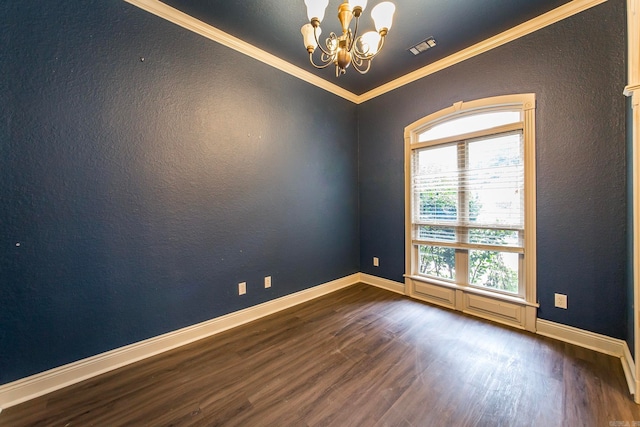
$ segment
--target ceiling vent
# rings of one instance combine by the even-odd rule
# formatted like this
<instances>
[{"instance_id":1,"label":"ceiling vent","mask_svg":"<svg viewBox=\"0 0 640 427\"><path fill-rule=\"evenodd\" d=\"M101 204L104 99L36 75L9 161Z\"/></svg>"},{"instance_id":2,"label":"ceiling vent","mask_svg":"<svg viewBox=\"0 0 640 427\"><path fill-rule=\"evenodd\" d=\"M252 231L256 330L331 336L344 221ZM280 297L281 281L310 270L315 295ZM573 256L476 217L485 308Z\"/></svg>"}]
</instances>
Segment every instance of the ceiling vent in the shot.
<instances>
[{"instance_id":1,"label":"ceiling vent","mask_svg":"<svg viewBox=\"0 0 640 427\"><path fill-rule=\"evenodd\" d=\"M436 46L436 41L434 37L430 37L426 39L413 46L408 49L414 56L424 52Z\"/></svg>"}]
</instances>

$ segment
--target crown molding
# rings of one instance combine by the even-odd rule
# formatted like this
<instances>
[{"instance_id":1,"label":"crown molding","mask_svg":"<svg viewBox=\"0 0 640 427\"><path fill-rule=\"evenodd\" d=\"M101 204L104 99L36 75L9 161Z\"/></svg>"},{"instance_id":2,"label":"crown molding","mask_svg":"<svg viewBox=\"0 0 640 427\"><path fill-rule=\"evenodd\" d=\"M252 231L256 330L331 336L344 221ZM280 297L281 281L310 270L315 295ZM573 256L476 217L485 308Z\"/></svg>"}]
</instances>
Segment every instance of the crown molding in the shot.
<instances>
[{"instance_id":1,"label":"crown molding","mask_svg":"<svg viewBox=\"0 0 640 427\"><path fill-rule=\"evenodd\" d=\"M490 38L469 47L390 82L380 86L359 96L357 103L364 102L427 76L484 53L560 21L605 2L608 0L574 0L566 4Z\"/></svg>"},{"instance_id":2,"label":"crown molding","mask_svg":"<svg viewBox=\"0 0 640 427\"><path fill-rule=\"evenodd\" d=\"M166 20L237 51L352 102L356 104L360 104L386 93L503 45L603 3L608 0L575 0L488 39L474 45L362 94L357 95L308 71L307 71L218 29L194 18L157 0L124 0L129 3Z\"/></svg>"},{"instance_id":3,"label":"crown molding","mask_svg":"<svg viewBox=\"0 0 640 427\"><path fill-rule=\"evenodd\" d=\"M359 97L351 92L312 73L294 65L278 57L256 47L244 41L190 16L157 0L125 0L125 1L150 13L202 36L239 52L282 71L352 102L357 103Z\"/></svg>"}]
</instances>

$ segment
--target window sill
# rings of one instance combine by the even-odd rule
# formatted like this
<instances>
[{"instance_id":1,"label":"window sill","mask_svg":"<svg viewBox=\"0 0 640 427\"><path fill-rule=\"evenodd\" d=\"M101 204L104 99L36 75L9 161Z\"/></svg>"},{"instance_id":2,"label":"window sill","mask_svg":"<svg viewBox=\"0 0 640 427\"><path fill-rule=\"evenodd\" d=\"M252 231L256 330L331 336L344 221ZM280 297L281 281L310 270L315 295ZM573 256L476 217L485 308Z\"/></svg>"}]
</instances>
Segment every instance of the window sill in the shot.
<instances>
[{"instance_id":1,"label":"window sill","mask_svg":"<svg viewBox=\"0 0 640 427\"><path fill-rule=\"evenodd\" d=\"M467 293L504 301L524 306L539 308L539 303L533 303L526 301L523 297L508 295L502 293L489 291L470 286L464 286L453 283L434 279L416 275L406 275L405 273L404 277L415 281L443 287L455 290L459 290Z\"/></svg>"},{"instance_id":2,"label":"window sill","mask_svg":"<svg viewBox=\"0 0 640 427\"><path fill-rule=\"evenodd\" d=\"M538 304L529 302L520 297L502 294L475 288L413 275L405 275L405 290L410 297L482 318L532 332L536 332L536 324Z\"/></svg>"}]
</instances>

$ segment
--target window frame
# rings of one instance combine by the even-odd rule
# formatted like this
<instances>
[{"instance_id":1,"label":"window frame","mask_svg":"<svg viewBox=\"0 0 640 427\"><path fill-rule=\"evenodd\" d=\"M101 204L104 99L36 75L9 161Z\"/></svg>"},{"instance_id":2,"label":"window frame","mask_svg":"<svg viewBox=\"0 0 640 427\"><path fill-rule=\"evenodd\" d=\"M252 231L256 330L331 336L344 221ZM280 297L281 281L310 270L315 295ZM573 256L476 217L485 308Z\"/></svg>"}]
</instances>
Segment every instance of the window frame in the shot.
<instances>
[{"instance_id":1,"label":"window frame","mask_svg":"<svg viewBox=\"0 0 640 427\"><path fill-rule=\"evenodd\" d=\"M507 295L524 297L524 271L523 266L524 246L493 245L486 243L473 243L467 240L464 236L473 229L478 228L489 230L501 230L511 228L518 233L520 242L525 242L524 223L520 224L523 228L515 230L512 223L500 228L497 224L490 225L480 224L475 228L467 217L471 192L461 181L468 172L465 159L471 160L470 153L471 145L476 142L517 134L520 140L521 148L524 149L523 121L521 111L516 111L520 115L519 119L507 125L496 126L477 131L456 135L455 140L451 141L452 137L445 137L417 143L411 149L413 155L424 150L447 148L455 148L458 175L456 191L458 202L457 216L448 224L433 225L453 228L456 235L455 240L450 242L431 239L422 239L416 235L416 229L421 226L422 222L415 222L420 203L415 199L416 193L415 187L411 187L412 221L412 248L420 253L420 246L438 247L455 249L455 265L460 265L467 270L455 269L457 274L455 279L441 278L420 273L420 263L412 265L411 274L432 279L458 283L462 286L473 286L493 292L503 293ZM516 291L506 291L488 288L472 283L470 277L472 271L469 271L471 254L474 251L487 251L518 254L518 278ZM453 120L474 116L474 113L455 116ZM524 220L524 197L521 201L522 216ZM523 174L524 172L524 150L521 154ZM513 109L504 109L500 111L514 112ZM416 160L412 159L412 173ZM521 188L524 193L524 180ZM419 135L424 134L422 129Z\"/></svg>"},{"instance_id":2,"label":"window frame","mask_svg":"<svg viewBox=\"0 0 640 427\"><path fill-rule=\"evenodd\" d=\"M426 116L405 128L405 282L407 293L411 296L506 323L529 330L534 331L538 305L536 297L536 217L535 134L535 94L527 93L486 98L467 102L458 102L449 107ZM478 136L483 136L521 128L524 147L524 256L520 257L519 266L519 290L517 294L470 285L466 276L453 282L418 274L419 256L419 244L413 238L412 154L414 150L472 139ZM519 123L498 126L489 129L425 141L419 141L420 135L437 125L466 116L507 110L519 111L521 119ZM503 302L509 305L509 309L513 308L513 313L505 317L500 313ZM456 264L460 261L464 263L461 267L468 271L468 256L459 257L456 253Z\"/></svg>"}]
</instances>

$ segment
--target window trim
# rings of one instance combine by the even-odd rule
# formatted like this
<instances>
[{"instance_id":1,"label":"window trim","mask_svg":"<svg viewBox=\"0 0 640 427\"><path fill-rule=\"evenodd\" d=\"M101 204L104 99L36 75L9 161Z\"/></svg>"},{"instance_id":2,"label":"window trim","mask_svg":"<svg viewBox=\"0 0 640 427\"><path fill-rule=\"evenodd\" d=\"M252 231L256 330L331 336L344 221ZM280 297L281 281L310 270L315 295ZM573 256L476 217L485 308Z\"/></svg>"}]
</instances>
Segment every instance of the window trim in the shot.
<instances>
[{"instance_id":1,"label":"window trim","mask_svg":"<svg viewBox=\"0 0 640 427\"><path fill-rule=\"evenodd\" d=\"M404 132L405 156L405 283L407 292L410 296L429 301L534 332L537 315L536 269L536 186L535 143L535 93L526 93L493 97L464 102L456 102L451 106L428 115L407 126ZM522 296L508 295L469 286L435 280L428 277L413 275L413 267L417 261L417 250L413 249L412 233L411 154L414 149L445 143L450 139L455 140L465 139L477 132L429 141L419 142L419 135L430 128L441 123L467 115L483 113L506 109L519 110L522 114L522 123L517 124L522 129L524 142L525 194L525 223L524 270L525 290ZM502 126L494 129L506 128Z\"/></svg>"},{"instance_id":2,"label":"window trim","mask_svg":"<svg viewBox=\"0 0 640 427\"><path fill-rule=\"evenodd\" d=\"M525 254L524 239L524 201L524 143L522 111L506 107L503 111L517 114L518 119L507 126L488 127L480 131L473 132L473 136L469 138L465 134L451 142L449 137L439 138L426 147L419 142L411 147L411 172L416 172L417 160L416 155L423 151L444 149L454 156L457 167L456 189L458 211L455 219L419 219L420 204L416 198L418 194L415 187L416 174L411 179L412 212L411 249L420 253L424 246L431 247L455 249L455 265L463 268L455 268L456 279L420 273L420 263L412 263L410 274L433 279L456 282L461 286L479 287L490 292L504 293L524 299L525 283L523 260ZM470 192L466 182L469 170L471 144L480 140L485 143L493 140L516 135L519 148L519 167L522 173L521 194L518 225L494 223L474 223L468 216ZM515 291L511 291L487 288L477 283L472 283L470 265L472 251L490 251L518 254L517 287ZM486 243L475 243L470 241L468 233L475 229L504 230L517 231L519 243L513 246L493 245ZM422 240L417 233L421 225L437 227L445 227L455 231L455 238L451 241L426 238ZM459 122L460 118L477 117L486 115L483 110L480 114L455 116L449 123ZM424 134L424 128L417 132L420 140ZM428 132L434 127L428 127ZM513 139L510 144L516 143Z\"/></svg>"}]
</instances>

